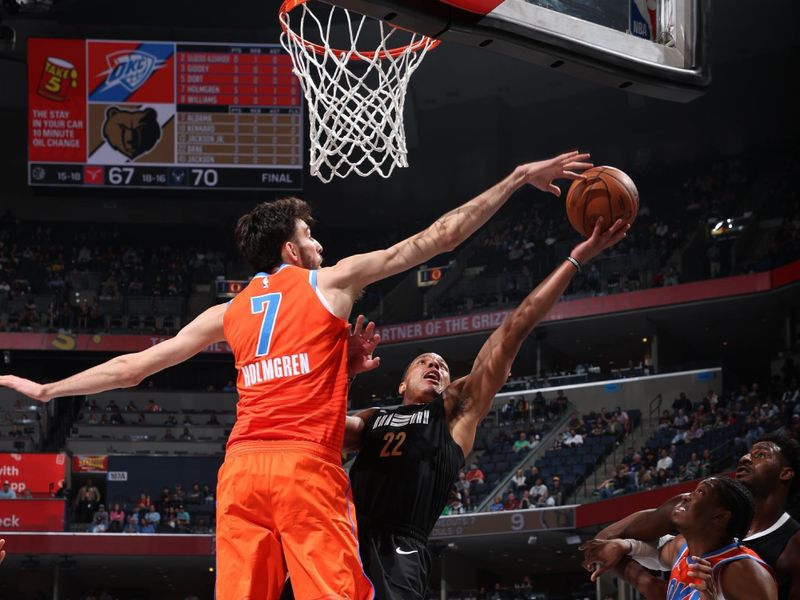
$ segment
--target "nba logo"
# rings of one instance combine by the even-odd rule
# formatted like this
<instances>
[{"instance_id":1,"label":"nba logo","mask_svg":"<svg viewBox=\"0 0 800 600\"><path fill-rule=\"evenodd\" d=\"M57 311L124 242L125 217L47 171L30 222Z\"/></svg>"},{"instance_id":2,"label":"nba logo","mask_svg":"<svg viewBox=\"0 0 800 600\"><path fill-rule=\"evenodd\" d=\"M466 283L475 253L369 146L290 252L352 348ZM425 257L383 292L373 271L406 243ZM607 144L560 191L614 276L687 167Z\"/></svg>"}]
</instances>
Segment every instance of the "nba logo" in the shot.
<instances>
[{"instance_id":1,"label":"nba logo","mask_svg":"<svg viewBox=\"0 0 800 600\"><path fill-rule=\"evenodd\" d=\"M658 0L630 0L629 9L629 32L634 36L650 40L655 41L658 33L657 29L658 17Z\"/></svg>"}]
</instances>

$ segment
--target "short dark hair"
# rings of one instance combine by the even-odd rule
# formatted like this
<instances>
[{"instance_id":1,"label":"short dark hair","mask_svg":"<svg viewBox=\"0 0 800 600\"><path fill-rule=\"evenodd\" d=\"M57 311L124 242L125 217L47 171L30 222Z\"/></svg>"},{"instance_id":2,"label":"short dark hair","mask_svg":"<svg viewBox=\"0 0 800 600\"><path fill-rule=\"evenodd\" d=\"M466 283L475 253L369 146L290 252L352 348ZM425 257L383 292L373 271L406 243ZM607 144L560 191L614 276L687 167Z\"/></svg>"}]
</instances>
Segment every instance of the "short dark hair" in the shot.
<instances>
[{"instance_id":1,"label":"short dark hair","mask_svg":"<svg viewBox=\"0 0 800 600\"><path fill-rule=\"evenodd\" d=\"M309 204L297 197L287 197L270 202L261 202L238 220L235 230L235 240L240 253L257 271L271 272L282 263L281 250L284 243L292 239L296 230L296 222L298 218L311 226L314 222Z\"/></svg>"},{"instance_id":2,"label":"short dark hair","mask_svg":"<svg viewBox=\"0 0 800 600\"><path fill-rule=\"evenodd\" d=\"M746 535L750 526L755 510L755 504L751 492L739 481L726 477L713 477L708 480L717 492L720 500L720 505L731 513L726 529L726 534L731 538L743 539Z\"/></svg>"},{"instance_id":3,"label":"short dark hair","mask_svg":"<svg viewBox=\"0 0 800 600\"><path fill-rule=\"evenodd\" d=\"M795 439L784 433L778 432L774 432L761 437L756 443L763 442L771 443L777 446L787 466L794 470L795 475L790 485L790 497L797 493L800 482L800 443Z\"/></svg>"}]
</instances>

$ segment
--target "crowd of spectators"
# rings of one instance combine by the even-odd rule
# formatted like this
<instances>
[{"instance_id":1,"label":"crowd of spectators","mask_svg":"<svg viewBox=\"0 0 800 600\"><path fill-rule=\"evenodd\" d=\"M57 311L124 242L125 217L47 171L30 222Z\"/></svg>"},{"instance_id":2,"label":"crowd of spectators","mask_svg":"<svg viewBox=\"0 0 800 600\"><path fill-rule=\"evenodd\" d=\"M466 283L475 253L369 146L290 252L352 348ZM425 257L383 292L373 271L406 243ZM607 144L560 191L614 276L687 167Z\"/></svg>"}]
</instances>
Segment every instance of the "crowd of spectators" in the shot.
<instances>
[{"instance_id":1,"label":"crowd of spectators","mask_svg":"<svg viewBox=\"0 0 800 600\"><path fill-rule=\"evenodd\" d=\"M196 482L188 491L183 489L182 485L177 483L172 488L164 487L158 500L152 499L150 495L143 492L137 499L124 503L114 503L107 508L102 500L101 493L89 478L76 492L71 507L73 530L80 530L97 533L213 533L215 508L215 499L214 492L208 484L202 485Z\"/></svg>"},{"instance_id":2,"label":"crowd of spectators","mask_svg":"<svg viewBox=\"0 0 800 600\"><path fill-rule=\"evenodd\" d=\"M656 433L639 450L629 445L622 459L594 489L593 494L604 498L705 477L730 467L761 437L772 431L783 429L791 436L800 438L800 391L796 377L781 382L775 382L766 390L756 382L719 396L711 389L702 398L693 400L682 392L661 415Z\"/></svg>"},{"instance_id":3,"label":"crowd of spectators","mask_svg":"<svg viewBox=\"0 0 800 600\"><path fill-rule=\"evenodd\" d=\"M195 227L149 226L145 235L140 227L118 225L82 226L23 222L6 213L0 221L0 331L61 330L106 331L114 329L156 328L155 316L169 317L173 329L179 328L183 315L184 302L194 282L207 284L226 271L225 261L230 249L221 241L231 237L216 235L213 227L202 233Z\"/></svg>"}]
</instances>

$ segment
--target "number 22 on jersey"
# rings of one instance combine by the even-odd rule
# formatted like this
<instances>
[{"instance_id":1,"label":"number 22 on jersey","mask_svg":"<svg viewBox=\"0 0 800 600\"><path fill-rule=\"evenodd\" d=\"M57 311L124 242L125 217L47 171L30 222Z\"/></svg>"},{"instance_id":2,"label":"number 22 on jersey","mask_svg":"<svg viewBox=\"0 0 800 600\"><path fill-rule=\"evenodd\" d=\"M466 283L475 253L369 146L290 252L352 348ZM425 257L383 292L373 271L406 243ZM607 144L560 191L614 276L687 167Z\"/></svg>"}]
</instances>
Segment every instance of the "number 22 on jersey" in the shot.
<instances>
[{"instance_id":1,"label":"number 22 on jersey","mask_svg":"<svg viewBox=\"0 0 800 600\"><path fill-rule=\"evenodd\" d=\"M272 336L281 300L281 293L277 292L256 296L251 298L251 313L255 315L263 313L257 348L255 354L258 357L268 355Z\"/></svg>"}]
</instances>

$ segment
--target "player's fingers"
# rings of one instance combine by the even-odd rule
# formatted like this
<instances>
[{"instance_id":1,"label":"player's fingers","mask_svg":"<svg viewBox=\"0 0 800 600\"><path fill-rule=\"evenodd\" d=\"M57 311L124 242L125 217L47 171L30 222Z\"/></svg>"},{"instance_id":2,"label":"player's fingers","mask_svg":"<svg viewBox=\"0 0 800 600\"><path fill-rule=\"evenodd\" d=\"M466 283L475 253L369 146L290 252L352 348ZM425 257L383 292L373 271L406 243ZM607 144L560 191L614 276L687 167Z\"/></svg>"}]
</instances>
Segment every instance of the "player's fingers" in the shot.
<instances>
[{"instance_id":1,"label":"player's fingers","mask_svg":"<svg viewBox=\"0 0 800 600\"><path fill-rule=\"evenodd\" d=\"M593 572L591 576L591 581L594 582L606 571L609 569L601 563L596 563L596 568Z\"/></svg>"},{"instance_id":2,"label":"player's fingers","mask_svg":"<svg viewBox=\"0 0 800 600\"><path fill-rule=\"evenodd\" d=\"M559 187L552 183L551 182L548 186L548 191L557 197L560 197L561 193L561 189Z\"/></svg>"},{"instance_id":3,"label":"player's fingers","mask_svg":"<svg viewBox=\"0 0 800 600\"><path fill-rule=\"evenodd\" d=\"M563 178L574 179L572 180L578 179L582 180L586 179L586 176L580 173L579 173L572 171L564 171L562 175Z\"/></svg>"},{"instance_id":4,"label":"player's fingers","mask_svg":"<svg viewBox=\"0 0 800 600\"><path fill-rule=\"evenodd\" d=\"M359 314L356 319L354 330L354 334L357 335L361 335L361 334L363 327L364 320L364 316L363 314Z\"/></svg>"},{"instance_id":5,"label":"player's fingers","mask_svg":"<svg viewBox=\"0 0 800 600\"><path fill-rule=\"evenodd\" d=\"M579 169L581 170L590 168L594 166L592 162L578 161L574 161L565 165L564 168L570 170L574 170Z\"/></svg>"},{"instance_id":6,"label":"player's fingers","mask_svg":"<svg viewBox=\"0 0 800 600\"><path fill-rule=\"evenodd\" d=\"M375 328L375 324L372 320L365 326L363 334L365 339L370 339L373 337Z\"/></svg>"}]
</instances>

